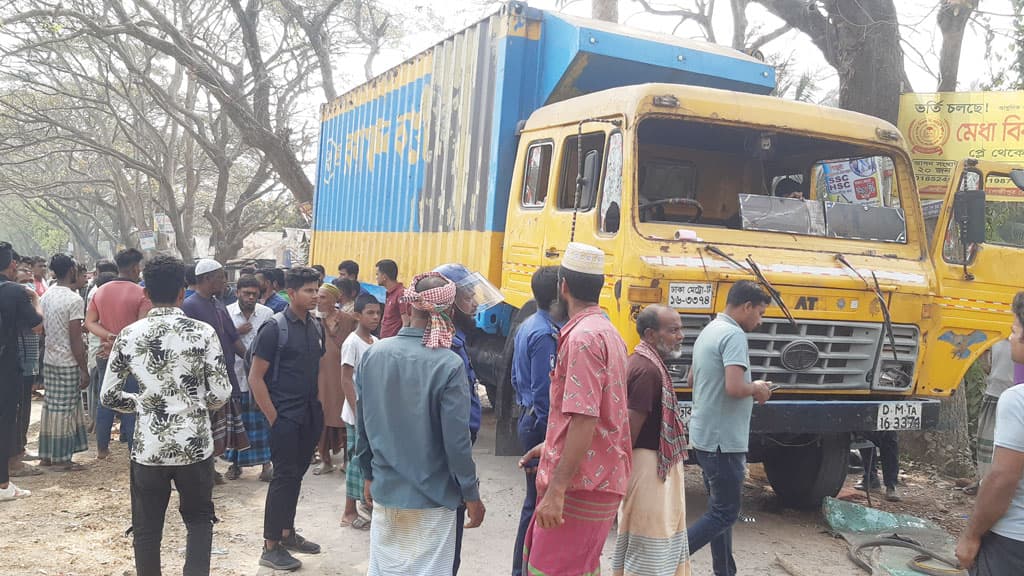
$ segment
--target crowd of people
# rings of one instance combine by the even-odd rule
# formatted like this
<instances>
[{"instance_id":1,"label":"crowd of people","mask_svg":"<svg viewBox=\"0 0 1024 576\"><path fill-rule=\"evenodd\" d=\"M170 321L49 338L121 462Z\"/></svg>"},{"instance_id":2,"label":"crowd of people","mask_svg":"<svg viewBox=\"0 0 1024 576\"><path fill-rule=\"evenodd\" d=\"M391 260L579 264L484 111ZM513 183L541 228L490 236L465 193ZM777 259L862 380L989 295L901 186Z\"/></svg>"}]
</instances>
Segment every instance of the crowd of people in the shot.
<instances>
[{"instance_id":1,"label":"crowd of people","mask_svg":"<svg viewBox=\"0 0 1024 576\"><path fill-rule=\"evenodd\" d=\"M482 525L486 512L472 451L482 423L477 379L468 349L478 313L501 301L501 294L483 275L455 262L418 275L404 287L394 260L380 260L375 267L381 300L359 281L359 264L346 259L332 280L322 268L244 269L231 288L223 264L204 258L189 266L174 257L123 249L112 262L99 262L91 277L69 256L59 253L46 262L52 281L34 258L21 259L9 244L0 242L0 454L9 464L0 471L0 501L31 496L11 480L46 468L73 473L84 468L72 456L85 450L94 432L99 459L110 457L114 419L130 452L132 532L137 576L159 575L163 523L173 485L187 532L185 576L209 574L214 521L213 486L239 479L246 469L259 467L259 479L268 482L259 565L290 572L303 566L298 554L318 554L321 548L296 530L296 511L304 476L344 470L345 499L340 526L370 532L368 576L445 575L459 572L463 531ZM770 400L772 383L751 379L747 334L759 327L771 297L755 282L738 281L729 290L726 307L702 330L694 345L689 381L694 407L688 424L682 421L666 361L680 356L684 330L678 312L666 306L650 305L635 316L640 343L632 353L598 304L605 282L603 252L589 245L570 243L559 266L539 268L530 281L536 308L516 331L511 367L526 488L511 566L512 575L571 576L600 573L603 547L614 525L618 529L611 561L614 575L636 576L688 575L691 555L709 545L715 576L735 575L731 529L739 516L752 406ZM961 563L981 575L1008 574L1009 567L1024 565L1024 387L998 386L998 401L987 400L982 434L991 439L975 513L956 551ZM687 524L683 463L693 453L709 494L708 511ZM1024 292L1014 300L1013 332L1007 344L993 349L993 365L1024 361ZM32 393L40 384L45 389L38 455L26 452ZM882 446L883 477L890 486L892 450ZM864 489L872 489L872 471L865 470ZM218 458L228 465L222 476L214 465Z\"/></svg>"}]
</instances>

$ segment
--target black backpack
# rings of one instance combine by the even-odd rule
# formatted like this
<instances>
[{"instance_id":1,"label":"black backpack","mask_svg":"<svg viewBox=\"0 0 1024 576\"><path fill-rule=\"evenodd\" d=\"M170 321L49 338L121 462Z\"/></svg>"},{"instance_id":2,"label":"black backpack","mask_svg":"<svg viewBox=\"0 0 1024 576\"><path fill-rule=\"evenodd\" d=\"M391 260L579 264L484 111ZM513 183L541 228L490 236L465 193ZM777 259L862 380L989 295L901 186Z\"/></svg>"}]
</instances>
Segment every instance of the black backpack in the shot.
<instances>
[{"instance_id":1,"label":"black backpack","mask_svg":"<svg viewBox=\"0 0 1024 576\"><path fill-rule=\"evenodd\" d=\"M251 370L252 364L253 351L255 344L259 339L259 333L272 324L276 324L276 328L278 332L278 340L271 369L272 371L270 380L265 380L265 382L276 382L279 375L280 361L282 352L287 344L289 332L288 322L284 312L279 312L274 314L272 318L273 322L268 321L261 325L257 334L257 338L253 342L253 346L248 347L244 360L244 367L247 377ZM322 344L324 337L323 327L319 320L314 318L316 327Z\"/></svg>"}]
</instances>

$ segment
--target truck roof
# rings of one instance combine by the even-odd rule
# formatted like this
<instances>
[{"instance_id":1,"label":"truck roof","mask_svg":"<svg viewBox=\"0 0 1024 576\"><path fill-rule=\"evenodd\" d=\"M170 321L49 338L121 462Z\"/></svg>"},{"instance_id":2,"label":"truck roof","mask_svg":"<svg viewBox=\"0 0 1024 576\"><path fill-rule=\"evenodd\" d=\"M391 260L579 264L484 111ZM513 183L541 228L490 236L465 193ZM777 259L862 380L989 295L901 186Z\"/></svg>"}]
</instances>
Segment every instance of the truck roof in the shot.
<instances>
[{"instance_id":1,"label":"truck roof","mask_svg":"<svg viewBox=\"0 0 1024 576\"><path fill-rule=\"evenodd\" d=\"M904 139L894 125L879 118L857 112L768 96L702 87L673 84L650 83L639 85L613 88L548 105L535 111L525 124L524 132L551 126L576 124L580 120L597 116L609 117L611 111L621 112L631 124L639 115L660 110L669 113L709 119L725 123L757 124L787 130L826 134L845 139L871 141L890 146L898 146ZM653 99L660 96L672 96L679 105L660 108L653 104Z\"/></svg>"}]
</instances>

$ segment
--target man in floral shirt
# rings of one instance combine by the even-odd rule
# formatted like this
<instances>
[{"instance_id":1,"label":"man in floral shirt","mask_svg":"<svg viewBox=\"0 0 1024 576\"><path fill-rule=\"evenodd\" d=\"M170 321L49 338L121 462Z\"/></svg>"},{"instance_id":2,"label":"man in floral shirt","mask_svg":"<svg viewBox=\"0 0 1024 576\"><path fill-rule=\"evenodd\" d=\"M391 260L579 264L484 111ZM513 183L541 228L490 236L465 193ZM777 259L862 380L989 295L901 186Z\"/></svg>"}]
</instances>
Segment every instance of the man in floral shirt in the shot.
<instances>
[{"instance_id":1,"label":"man in floral shirt","mask_svg":"<svg viewBox=\"0 0 1024 576\"><path fill-rule=\"evenodd\" d=\"M136 571L139 575L160 573L160 551L163 522L173 481L179 495L180 511L188 532L184 575L209 575L214 515L212 493L214 482L213 442L208 411L220 408L230 398L231 387L218 337L211 325L186 317L179 307L183 299L185 268L181 260L168 256L157 256L147 263L143 274L146 294L154 305L147 317L124 328L115 340L103 382L101 397L103 405L120 412L137 414L131 464L132 517ZM127 392L125 388L130 376L138 381L139 393Z\"/></svg>"},{"instance_id":2,"label":"man in floral shirt","mask_svg":"<svg viewBox=\"0 0 1024 576\"><path fill-rule=\"evenodd\" d=\"M599 573L602 549L628 485L631 468L631 443L626 400L627 353L625 343L597 304L604 285L604 254L598 248L578 243L569 243L559 271L559 296L571 318L561 330L556 362L550 382L550 409L545 441L526 454L519 464L524 467L531 459L540 456L536 482L539 502L524 542L524 573L553 576Z\"/></svg>"}]
</instances>

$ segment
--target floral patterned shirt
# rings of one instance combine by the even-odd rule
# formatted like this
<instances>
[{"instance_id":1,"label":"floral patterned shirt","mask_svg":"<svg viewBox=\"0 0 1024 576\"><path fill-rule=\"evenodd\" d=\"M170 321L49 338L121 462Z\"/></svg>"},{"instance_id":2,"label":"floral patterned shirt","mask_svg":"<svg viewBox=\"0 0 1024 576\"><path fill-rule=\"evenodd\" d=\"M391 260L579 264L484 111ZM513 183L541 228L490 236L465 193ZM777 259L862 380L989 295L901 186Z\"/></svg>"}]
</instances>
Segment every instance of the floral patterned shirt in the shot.
<instances>
[{"instance_id":1,"label":"floral patterned shirt","mask_svg":"<svg viewBox=\"0 0 1024 576\"><path fill-rule=\"evenodd\" d=\"M631 470L631 440L628 420L626 383L627 353L623 340L599 307L593 305L570 319L560 333L556 364L551 376L550 395L551 402L546 436L537 474L537 493L545 492L561 458L570 424L575 414L598 418L591 444L567 491L594 491L625 495Z\"/></svg>"},{"instance_id":2,"label":"floral patterned shirt","mask_svg":"<svg viewBox=\"0 0 1024 576\"><path fill-rule=\"evenodd\" d=\"M213 455L213 441L208 410L216 410L225 404L232 392L219 340L213 328L206 323L188 318L179 308L152 308L145 318L126 327L115 340L101 390L101 400L104 405L121 412L138 414L134 435L133 461L143 465L162 466L186 465L201 462ZM139 393L124 392L125 381L132 376L138 381Z\"/></svg>"}]
</instances>

